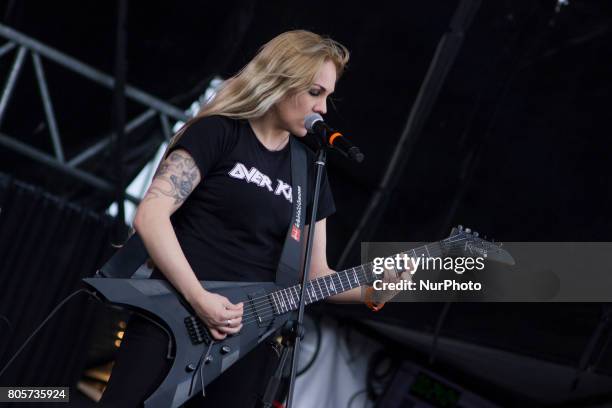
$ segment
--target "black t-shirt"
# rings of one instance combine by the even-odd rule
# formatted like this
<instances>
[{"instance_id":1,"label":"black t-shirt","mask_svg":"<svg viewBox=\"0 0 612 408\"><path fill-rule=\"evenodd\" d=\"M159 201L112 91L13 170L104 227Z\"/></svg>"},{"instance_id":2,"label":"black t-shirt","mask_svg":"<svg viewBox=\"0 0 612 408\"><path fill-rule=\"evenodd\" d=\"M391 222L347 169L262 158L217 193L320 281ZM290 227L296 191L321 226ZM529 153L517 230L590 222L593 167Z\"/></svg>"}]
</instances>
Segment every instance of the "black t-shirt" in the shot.
<instances>
[{"instance_id":1,"label":"black t-shirt","mask_svg":"<svg viewBox=\"0 0 612 408\"><path fill-rule=\"evenodd\" d=\"M258 140L247 120L235 120L220 116L211 116L197 120L185 130L172 150L180 148L187 150L193 158L201 173L201 181L184 203L170 218L182 250L199 280L264 281L274 281L277 267L291 217L292 203L290 156L290 145L279 151L270 151ZM325 174L322 183L317 220L324 219L335 212L333 197ZM306 223L310 220L312 194L314 190L314 154L308 149L308 202ZM153 274L152 278L164 278L157 269Z\"/></svg>"}]
</instances>

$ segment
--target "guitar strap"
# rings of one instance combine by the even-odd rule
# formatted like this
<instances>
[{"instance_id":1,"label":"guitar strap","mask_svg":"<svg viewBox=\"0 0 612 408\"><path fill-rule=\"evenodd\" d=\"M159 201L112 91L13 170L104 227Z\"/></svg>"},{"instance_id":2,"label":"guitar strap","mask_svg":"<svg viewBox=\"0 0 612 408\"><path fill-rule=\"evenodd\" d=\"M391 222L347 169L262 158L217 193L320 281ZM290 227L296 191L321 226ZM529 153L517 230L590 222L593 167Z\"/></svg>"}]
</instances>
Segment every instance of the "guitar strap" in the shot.
<instances>
[{"instance_id":1,"label":"guitar strap","mask_svg":"<svg viewBox=\"0 0 612 408\"><path fill-rule=\"evenodd\" d=\"M301 267L301 257L303 240L304 238L303 233L306 215L307 195L307 156L305 146L294 137L290 137L291 171L292 195L292 214L281 255L276 274L276 284L285 287L297 284L299 279L299 274Z\"/></svg>"},{"instance_id":2,"label":"guitar strap","mask_svg":"<svg viewBox=\"0 0 612 408\"><path fill-rule=\"evenodd\" d=\"M297 283L301 266L301 251L303 239L302 234L306 217L305 208L307 193L307 159L306 148L294 137L290 137L292 196L292 215L276 274L276 283L281 286L286 287ZM111 278L121 278L125 279L142 277L146 278L150 272L145 265L149 257L146 249L139 235L134 233L125 243L98 272L100 276Z\"/></svg>"},{"instance_id":3,"label":"guitar strap","mask_svg":"<svg viewBox=\"0 0 612 408\"><path fill-rule=\"evenodd\" d=\"M138 277L138 272L146 267L146 262L149 258L148 253L140 236L134 232L120 249L98 270L96 274L108 278L117 278L126 279Z\"/></svg>"}]
</instances>

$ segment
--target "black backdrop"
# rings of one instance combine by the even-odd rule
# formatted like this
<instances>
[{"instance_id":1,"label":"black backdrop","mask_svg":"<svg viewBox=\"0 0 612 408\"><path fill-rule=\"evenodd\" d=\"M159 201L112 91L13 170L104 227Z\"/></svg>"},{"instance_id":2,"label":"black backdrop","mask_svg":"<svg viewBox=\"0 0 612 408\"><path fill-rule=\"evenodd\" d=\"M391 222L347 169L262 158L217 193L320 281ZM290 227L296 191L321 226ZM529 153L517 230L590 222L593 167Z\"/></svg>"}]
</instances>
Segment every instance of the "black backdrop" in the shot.
<instances>
[{"instance_id":1,"label":"black backdrop","mask_svg":"<svg viewBox=\"0 0 612 408\"><path fill-rule=\"evenodd\" d=\"M610 141L608 118L612 61L612 3L593 0L576 0L556 11L557 2L548 0L483 1L456 61L401 176L401 183L389 193L390 203L372 237L372 241L423 241L440 239L453 224L465 224L499 240L533 241L544 240L575 241L610 241L612 180L609 164ZM185 108L204 88L212 74L231 75L250 59L261 44L286 29L304 28L327 34L346 44L353 53L349 68L338 85L334 105L328 115L329 121L349 134L366 155L366 162L357 168L334 155L330 158L330 178L339 212L328 221L329 264L334 265L376 187L396 143L440 37L446 31L457 2L391 2L368 3L315 1L295 2L244 0L240 1L161 3L130 7L128 19L128 82ZM601 316L601 306L588 304L542 305L453 305L441 333L575 366ZM61 8L50 2L20 1L5 7L3 21L104 71L112 72L115 4L91 1L67 2ZM68 156L110 129L110 93L77 79L51 64L45 65ZM0 169L101 213L111 200L5 150L0 150ZM35 84L25 71L1 130L50 150L43 110L34 108ZM425 332L434 331L441 305L390 305L375 317ZM352 311L357 319L372 316L363 306L324 306L338 313ZM109 155L88 164L91 170L105 170ZM150 157L152 150L130 157L133 168ZM602 366L612 367L612 354L609 350L602 359ZM10 66L7 59L0 60L0 74L6 74ZM128 105L129 114L140 113L133 105ZM346 264L359 263L356 253Z\"/></svg>"},{"instance_id":2,"label":"black backdrop","mask_svg":"<svg viewBox=\"0 0 612 408\"><path fill-rule=\"evenodd\" d=\"M10 177L0 173L0 315L9 320L9 326L4 318L0 323L0 368L4 366L26 339L60 301L79 287L80 278L91 275L113 251L110 242L112 220L75 205L35 187L14 180ZM95 305L85 294L79 294L55 315L0 378L0 383L4 385L40 385L59 386L75 383L84 367L90 346L90 332Z\"/></svg>"}]
</instances>

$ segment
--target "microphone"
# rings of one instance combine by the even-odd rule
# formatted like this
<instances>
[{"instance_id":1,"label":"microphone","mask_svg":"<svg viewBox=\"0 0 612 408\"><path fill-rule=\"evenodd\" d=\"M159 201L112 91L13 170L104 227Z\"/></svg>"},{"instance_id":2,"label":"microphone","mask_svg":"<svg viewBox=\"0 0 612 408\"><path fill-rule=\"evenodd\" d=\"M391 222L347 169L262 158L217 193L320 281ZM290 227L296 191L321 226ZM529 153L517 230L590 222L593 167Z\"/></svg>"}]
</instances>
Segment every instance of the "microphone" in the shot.
<instances>
[{"instance_id":1,"label":"microphone","mask_svg":"<svg viewBox=\"0 0 612 408\"><path fill-rule=\"evenodd\" d=\"M355 146L340 133L327 125L320 114L314 113L305 117L305 128L310 132L323 138L324 142L337 150L347 157L359 163L363 161L364 157L359 148Z\"/></svg>"}]
</instances>

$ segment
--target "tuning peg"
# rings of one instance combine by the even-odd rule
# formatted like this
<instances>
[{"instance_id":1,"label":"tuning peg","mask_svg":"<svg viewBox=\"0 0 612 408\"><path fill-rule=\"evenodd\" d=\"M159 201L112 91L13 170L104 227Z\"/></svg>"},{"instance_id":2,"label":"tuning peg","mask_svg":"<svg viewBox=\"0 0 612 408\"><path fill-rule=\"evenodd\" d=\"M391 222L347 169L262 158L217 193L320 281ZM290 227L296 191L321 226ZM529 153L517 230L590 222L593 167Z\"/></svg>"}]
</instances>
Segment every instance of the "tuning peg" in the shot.
<instances>
[{"instance_id":1,"label":"tuning peg","mask_svg":"<svg viewBox=\"0 0 612 408\"><path fill-rule=\"evenodd\" d=\"M458 229L459 231L463 231L463 226L462 225L458 225Z\"/></svg>"},{"instance_id":2,"label":"tuning peg","mask_svg":"<svg viewBox=\"0 0 612 408\"><path fill-rule=\"evenodd\" d=\"M469 234L471 233L471 229L470 228L466 228L465 231L468 235Z\"/></svg>"},{"instance_id":3,"label":"tuning peg","mask_svg":"<svg viewBox=\"0 0 612 408\"><path fill-rule=\"evenodd\" d=\"M473 234L473 235L476 239L479 235L479 233L475 231Z\"/></svg>"}]
</instances>

